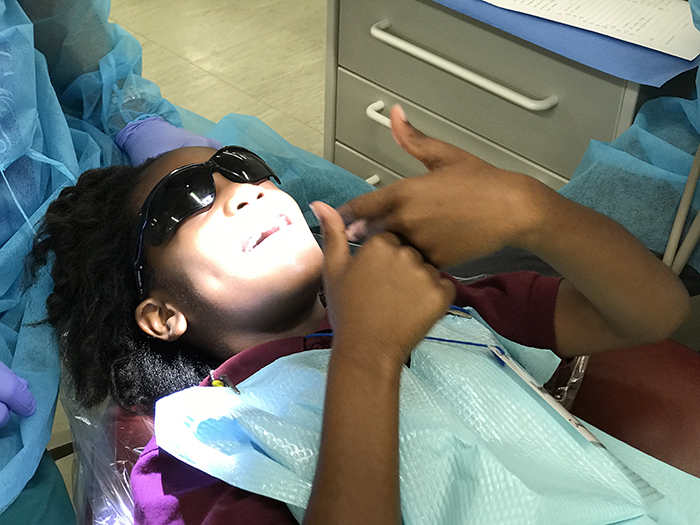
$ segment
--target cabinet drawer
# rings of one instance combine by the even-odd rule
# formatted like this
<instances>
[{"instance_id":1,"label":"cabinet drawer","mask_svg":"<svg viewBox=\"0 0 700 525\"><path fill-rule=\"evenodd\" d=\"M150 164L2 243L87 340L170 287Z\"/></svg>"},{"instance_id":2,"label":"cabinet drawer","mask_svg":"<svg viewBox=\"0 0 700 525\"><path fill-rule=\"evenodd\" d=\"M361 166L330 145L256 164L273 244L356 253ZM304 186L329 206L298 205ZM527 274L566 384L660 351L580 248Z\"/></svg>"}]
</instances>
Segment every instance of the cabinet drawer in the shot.
<instances>
[{"instance_id":1,"label":"cabinet drawer","mask_svg":"<svg viewBox=\"0 0 700 525\"><path fill-rule=\"evenodd\" d=\"M377 182L371 182L375 188L380 188L404 178L374 161L344 145L338 142L335 143L334 154L335 164L366 180L374 178Z\"/></svg>"},{"instance_id":2,"label":"cabinet drawer","mask_svg":"<svg viewBox=\"0 0 700 525\"><path fill-rule=\"evenodd\" d=\"M573 172L591 139L610 141L615 135L627 82L575 63L432 2L420 0L340 0L338 62L340 66L374 82L438 114L447 116L456 123L568 178ZM530 99L542 100L554 95L558 101L551 109L540 111L525 109L519 106L393 47L370 35L370 28L382 19L390 22L387 32Z\"/></svg>"},{"instance_id":3,"label":"cabinet drawer","mask_svg":"<svg viewBox=\"0 0 700 525\"><path fill-rule=\"evenodd\" d=\"M428 134L457 146L500 168L527 174L540 180L556 190L566 182L564 178L526 159L447 120L373 84L349 72L339 69L337 83L336 129L335 136L338 141L402 176L413 176L423 174L426 170L421 163L403 151L395 142L389 129L369 118L367 114L367 107L377 102L383 102L385 107L384 115L388 115L388 108L399 102L405 110L409 121L418 128Z\"/></svg>"}]
</instances>

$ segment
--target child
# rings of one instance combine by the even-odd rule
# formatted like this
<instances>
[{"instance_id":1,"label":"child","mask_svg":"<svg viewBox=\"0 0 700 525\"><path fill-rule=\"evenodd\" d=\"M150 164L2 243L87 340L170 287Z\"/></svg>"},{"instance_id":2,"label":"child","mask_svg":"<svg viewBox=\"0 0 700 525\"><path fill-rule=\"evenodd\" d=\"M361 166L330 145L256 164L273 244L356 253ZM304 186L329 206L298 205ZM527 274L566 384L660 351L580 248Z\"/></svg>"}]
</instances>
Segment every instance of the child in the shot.
<instances>
[{"instance_id":1,"label":"child","mask_svg":"<svg viewBox=\"0 0 700 525\"><path fill-rule=\"evenodd\" d=\"M531 178L497 169L456 148L418 134L394 108L391 121L397 141L426 165L431 172L352 201L342 213L364 221L365 230L383 232L368 240L355 258L349 256L342 217L323 203L314 204L324 231L325 253L323 257L293 200L268 180L275 175L253 155L239 151L184 147L135 169L119 168L87 173L50 207L35 248L39 263L53 250L55 291L48 302L49 319L62 336L62 349L81 402L91 406L110 393L124 406L149 411L157 398L192 384L211 367L239 382L275 358L305 349L303 336L330 325L334 331L320 457L305 523L400 523L398 479L398 379L410 352L451 303L473 306L497 332L526 345L553 348L563 358L667 338L688 313L688 296L680 281L619 225L556 194ZM272 523L295 522L283 504L233 488L175 460L150 441L132 475L137 521L152 523L211 522ZM507 245L528 249L559 270L564 280L523 273L500 276L465 287L438 273L430 263L443 265L488 254ZM229 154L243 155L248 181L229 159ZM319 294L322 273L328 318Z\"/></svg>"}]
</instances>

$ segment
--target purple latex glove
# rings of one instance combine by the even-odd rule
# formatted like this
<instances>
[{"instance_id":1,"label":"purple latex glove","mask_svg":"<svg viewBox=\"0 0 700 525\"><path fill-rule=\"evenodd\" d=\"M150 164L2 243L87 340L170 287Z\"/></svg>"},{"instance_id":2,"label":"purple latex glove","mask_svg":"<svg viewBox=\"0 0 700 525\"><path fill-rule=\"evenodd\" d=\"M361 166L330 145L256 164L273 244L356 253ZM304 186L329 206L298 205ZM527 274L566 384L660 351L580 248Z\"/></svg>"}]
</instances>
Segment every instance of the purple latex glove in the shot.
<instances>
[{"instance_id":1,"label":"purple latex glove","mask_svg":"<svg viewBox=\"0 0 700 525\"><path fill-rule=\"evenodd\" d=\"M159 116L152 116L130 122L116 135L115 143L128 155L132 165L136 167L149 158L183 147L192 146L203 146L219 149L223 146L216 140L204 137L172 125Z\"/></svg>"},{"instance_id":2,"label":"purple latex glove","mask_svg":"<svg viewBox=\"0 0 700 525\"><path fill-rule=\"evenodd\" d=\"M35 400L28 388L28 384L26 380L19 377L2 362L0 362L0 428L4 426L9 421L10 411L14 412L20 416L26 417L34 413L35 407Z\"/></svg>"}]
</instances>

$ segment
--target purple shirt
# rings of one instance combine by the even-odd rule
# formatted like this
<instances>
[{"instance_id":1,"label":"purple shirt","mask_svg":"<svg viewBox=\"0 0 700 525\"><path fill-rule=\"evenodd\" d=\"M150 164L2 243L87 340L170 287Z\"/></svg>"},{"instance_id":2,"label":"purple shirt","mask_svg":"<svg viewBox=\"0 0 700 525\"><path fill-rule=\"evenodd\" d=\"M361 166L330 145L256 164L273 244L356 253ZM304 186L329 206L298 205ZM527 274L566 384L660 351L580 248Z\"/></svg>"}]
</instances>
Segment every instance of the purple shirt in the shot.
<instances>
[{"instance_id":1,"label":"purple shirt","mask_svg":"<svg viewBox=\"0 0 700 525\"><path fill-rule=\"evenodd\" d=\"M154 437L145 448L131 474L131 481L135 507L135 524L228 524L266 525L297 523L284 503L241 490L183 463L159 448ZM453 279L457 292L455 305L474 307L488 324L501 335L525 345L556 350L554 323L554 311L560 278L542 277L532 272L516 272L487 278L467 286ZM311 338L297 337L269 342L236 354L215 371L215 377L225 373L234 384L239 383L257 371L281 357L310 349L331 348L331 336L320 336ZM317 331L330 330L329 322L324 319ZM211 384L208 377L201 384L206 387Z\"/></svg>"}]
</instances>

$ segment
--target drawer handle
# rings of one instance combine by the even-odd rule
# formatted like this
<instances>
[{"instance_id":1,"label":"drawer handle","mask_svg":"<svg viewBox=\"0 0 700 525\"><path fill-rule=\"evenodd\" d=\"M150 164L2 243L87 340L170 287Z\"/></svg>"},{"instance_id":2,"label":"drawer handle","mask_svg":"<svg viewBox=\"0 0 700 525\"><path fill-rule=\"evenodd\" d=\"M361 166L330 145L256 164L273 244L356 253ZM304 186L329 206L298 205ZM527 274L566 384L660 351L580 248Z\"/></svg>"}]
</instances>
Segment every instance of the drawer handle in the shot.
<instances>
[{"instance_id":1,"label":"drawer handle","mask_svg":"<svg viewBox=\"0 0 700 525\"><path fill-rule=\"evenodd\" d=\"M365 179L365 183L366 182L371 185L374 186L378 185L381 181L381 179L379 175L375 174Z\"/></svg>"},{"instance_id":2,"label":"drawer handle","mask_svg":"<svg viewBox=\"0 0 700 525\"><path fill-rule=\"evenodd\" d=\"M388 45L397 49L451 74L525 109L536 112L549 110L558 104L558 97L553 95L541 100L533 99L486 78L478 74L391 34L386 31L390 26L390 22L385 19L372 25L370 32L373 37Z\"/></svg>"},{"instance_id":3,"label":"drawer handle","mask_svg":"<svg viewBox=\"0 0 700 525\"><path fill-rule=\"evenodd\" d=\"M366 110L366 113L369 118L374 121L391 130L391 123L390 118L385 116L380 113L385 107L385 103L380 100L369 105Z\"/></svg>"}]
</instances>

